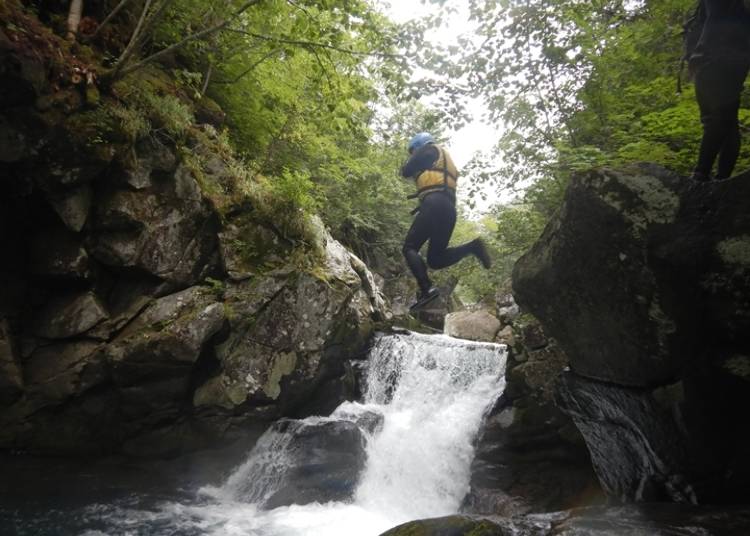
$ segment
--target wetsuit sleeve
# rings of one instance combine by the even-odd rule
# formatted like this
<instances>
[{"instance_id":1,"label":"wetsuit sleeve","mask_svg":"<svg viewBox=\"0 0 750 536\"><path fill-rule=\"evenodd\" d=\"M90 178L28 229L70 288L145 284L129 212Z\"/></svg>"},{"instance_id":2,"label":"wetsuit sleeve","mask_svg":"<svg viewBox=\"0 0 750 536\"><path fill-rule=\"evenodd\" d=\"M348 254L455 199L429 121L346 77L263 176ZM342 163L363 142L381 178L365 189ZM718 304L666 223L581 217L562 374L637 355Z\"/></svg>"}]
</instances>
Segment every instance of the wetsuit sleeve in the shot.
<instances>
[{"instance_id":1,"label":"wetsuit sleeve","mask_svg":"<svg viewBox=\"0 0 750 536\"><path fill-rule=\"evenodd\" d=\"M416 178L423 170L430 169L439 158L440 154L438 149L435 145L429 144L417 150L406 162L401 169L401 176L407 178Z\"/></svg>"}]
</instances>

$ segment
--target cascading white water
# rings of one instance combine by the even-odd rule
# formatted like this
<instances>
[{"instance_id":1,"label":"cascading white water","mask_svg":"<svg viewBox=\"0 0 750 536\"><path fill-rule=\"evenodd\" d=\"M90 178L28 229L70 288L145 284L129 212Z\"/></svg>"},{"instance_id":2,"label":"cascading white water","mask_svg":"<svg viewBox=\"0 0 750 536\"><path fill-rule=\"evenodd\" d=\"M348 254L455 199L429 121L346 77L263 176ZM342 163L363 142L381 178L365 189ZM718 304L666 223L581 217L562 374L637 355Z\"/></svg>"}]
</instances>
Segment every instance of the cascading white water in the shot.
<instances>
[{"instance_id":1,"label":"cascading white water","mask_svg":"<svg viewBox=\"0 0 750 536\"><path fill-rule=\"evenodd\" d=\"M367 509L381 513L396 521L444 515L456 512L469 489L470 467L473 456L473 440L479 431L484 413L502 391L505 360L505 351L497 345L461 341L447 337L412 334L381 336L371 351L365 403L380 406L385 417L382 431L371 438L368 448L368 462L357 491L355 502Z\"/></svg>"},{"instance_id":2,"label":"cascading white water","mask_svg":"<svg viewBox=\"0 0 750 536\"><path fill-rule=\"evenodd\" d=\"M261 536L329 536L344 535L375 536L398 524L414 519L446 515L457 512L469 486L474 441L480 429L484 416L504 388L505 348L500 345L459 340L444 336L429 336L410 333L378 335L370 352L364 403L345 402L330 417L313 417L271 430L260 440L245 462L218 488L203 488L202 495L210 498L210 502L196 505L168 503L161 513L186 534L237 534ZM290 455L296 435L306 428L338 421L356 423L366 438L366 464L348 501L287 506L264 511L260 506L277 489L294 462ZM130 511L126 514L131 521L144 514Z\"/></svg>"}]
</instances>

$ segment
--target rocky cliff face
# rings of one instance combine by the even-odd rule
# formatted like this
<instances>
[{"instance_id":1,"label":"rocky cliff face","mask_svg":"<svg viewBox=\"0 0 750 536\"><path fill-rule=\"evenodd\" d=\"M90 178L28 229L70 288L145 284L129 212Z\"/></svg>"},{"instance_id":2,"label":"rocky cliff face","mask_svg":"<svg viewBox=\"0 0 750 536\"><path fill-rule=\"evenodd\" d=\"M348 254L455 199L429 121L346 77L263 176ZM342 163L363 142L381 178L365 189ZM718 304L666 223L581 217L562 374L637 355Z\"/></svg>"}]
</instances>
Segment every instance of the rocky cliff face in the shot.
<instances>
[{"instance_id":1,"label":"rocky cliff face","mask_svg":"<svg viewBox=\"0 0 750 536\"><path fill-rule=\"evenodd\" d=\"M168 121L149 130L127 128L134 116L120 101L100 102L92 87L66 82L62 75L73 66L56 63L54 35L46 43L31 25L28 32L0 36L0 226L0 448L55 452L118 451L150 455L172 454L238 435L250 425L288 415L300 415L334 408L353 381L345 361L360 354L375 320L386 315L384 302L367 267L329 235L320 222L309 220L305 242L288 238L259 197L248 201L232 192L233 157L213 150L220 143L211 125L185 124L179 136L170 134ZM66 44L58 43L61 58L72 61Z\"/></svg>"},{"instance_id":2,"label":"rocky cliff face","mask_svg":"<svg viewBox=\"0 0 750 536\"><path fill-rule=\"evenodd\" d=\"M563 207L530 252L517 263L514 273L514 292L520 304L537 316L569 357L570 369L561 380L557 398L585 436L599 478L609 495L628 500L670 500L687 502L746 501L750 498L750 467L746 455L750 448L750 434L745 413L750 399L750 175L746 174L724 181L698 184L657 167L648 165L626 170L596 170L577 176L569 187Z\"/></svg>"}]
</instances>

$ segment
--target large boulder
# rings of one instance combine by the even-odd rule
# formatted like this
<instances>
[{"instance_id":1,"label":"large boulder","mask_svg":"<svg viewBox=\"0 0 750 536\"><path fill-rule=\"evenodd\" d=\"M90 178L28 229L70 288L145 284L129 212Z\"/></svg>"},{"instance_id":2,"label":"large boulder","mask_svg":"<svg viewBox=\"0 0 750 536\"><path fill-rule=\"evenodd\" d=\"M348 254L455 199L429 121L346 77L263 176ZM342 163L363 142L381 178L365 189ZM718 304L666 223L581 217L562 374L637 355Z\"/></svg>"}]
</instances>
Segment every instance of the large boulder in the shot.
<instances>
[{"instance_id":1,"label":"large boulder","mask_svg":"<svg viewBox=\"0 0 750 536\"><path fill-rule=\"evenodd\" d=\"M283 460L284 469L279 474L268 474L269 479L278 479L264 497L263 507L269 509L295 504L306 504L314 502L344 501L351 498L355 490L359 475L364 468L366 460L366 439L358 425L352 422L335 420L314 422L281 420L272 426L271 431L284 437L279 443L279 451L274 454ZM278 473L280 468L272 465L265 469Z\"/></svg>"},{"instance_id":2,"label":"large boulder","mask_svg":"<svg viewBox=\"0 0 750 536\"><path fill-rule=\"evenodd\" d=\"M385 316L384 303L367 270L355 256L324 232L322 236L323 264L319 273L294 272L288 269L277 270L259 278L229 284L225 294L231 330L227 340L218 347L216 354L221 366L221 371L196 391L193 403L198 407L218 407L230 410L240 406L266 406L272 402L275 414L305 414L305 409L299 407L323 381L344 373L345 361L359 353L374 325L375 320Z\"/></svg>"},{"instance_id":3,"label":"large boulder","mask_svg":"<svg viewBox=\"0 0 750 536\"><path fill-rule=\"evenodd\" d=\"M743 454L749 443L750 429L742 424L750 397L747 363L750 345L750 174L708 183L695 183L657 166L645 165L625 170L594 170L573 177L562 207L533 248L516 263L513 276L514 292L521 306L533 313L568 356L572 373L564 380L561 399L585 436L600 480L609 493L628 499L659 497L684 500L726 500L735 492L747 499L750 486L750 465ZM680 394L663 403L663 392Z\"/></svg>"}]
</instances>

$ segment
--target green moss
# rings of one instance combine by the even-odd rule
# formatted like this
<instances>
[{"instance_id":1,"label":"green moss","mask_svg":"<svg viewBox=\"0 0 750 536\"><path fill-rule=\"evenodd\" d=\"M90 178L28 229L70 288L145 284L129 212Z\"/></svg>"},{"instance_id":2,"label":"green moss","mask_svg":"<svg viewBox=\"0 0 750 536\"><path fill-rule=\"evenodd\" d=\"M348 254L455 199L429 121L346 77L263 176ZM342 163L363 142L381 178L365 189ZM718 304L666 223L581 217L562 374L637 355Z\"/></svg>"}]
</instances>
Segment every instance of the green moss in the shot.
<instances>
[{"instance_id":1,"label":"green moss","mask_svg":"<svg viewBox=\"0 0 750 536\"><path fill-rule=\"evenodd\" d=\"M722 260L726 263L750 267L750 235L744 235L737 237L728 238L717 244L717 250Z\"/></svg>"},{"instance_id":2,"label":"green moss","mask_svg":"<svg viewBox=\"0 0 750 536\"><path fill-rule=\"evenodd\" d=\"M649 224L656 223L666 224L673 221L679 209L680 201L678 196L672 191L665 187L660 180L653 176L611 172L593 175L596 179L601 181L597 187L601 192L601 199L618 212L628 221L632 224L635 233L639 233L645 230ZM624 187L628 193L624 195L620 188ZM629 204L637 200L635 204ZM615 183L620 186L615 187Z\"/></svg>"},{"instance_id":3,"label":"green moss","mask_svg":"<svg viewBox=\"0 0 750 536\"><path fill-rule=\"evenodd\" d=\"M732 357L724 363L723 367L733 375L744 379L750 381L750 357L746 356L738 355Z\"/></svg>"},{"instance_id":4,"label":"green moss","mask_svg":"<svg viewBox=\"0 0 750 536\"><path fill-rule=\"evenodd\" d=\"M281 393L281 388L280 384L283 377L294 372L297 364L297 355L295 352L279 353L275 358L267 380L263 387L263 391L270 399L276 400Z\"/></svg>"}]
</instances>

